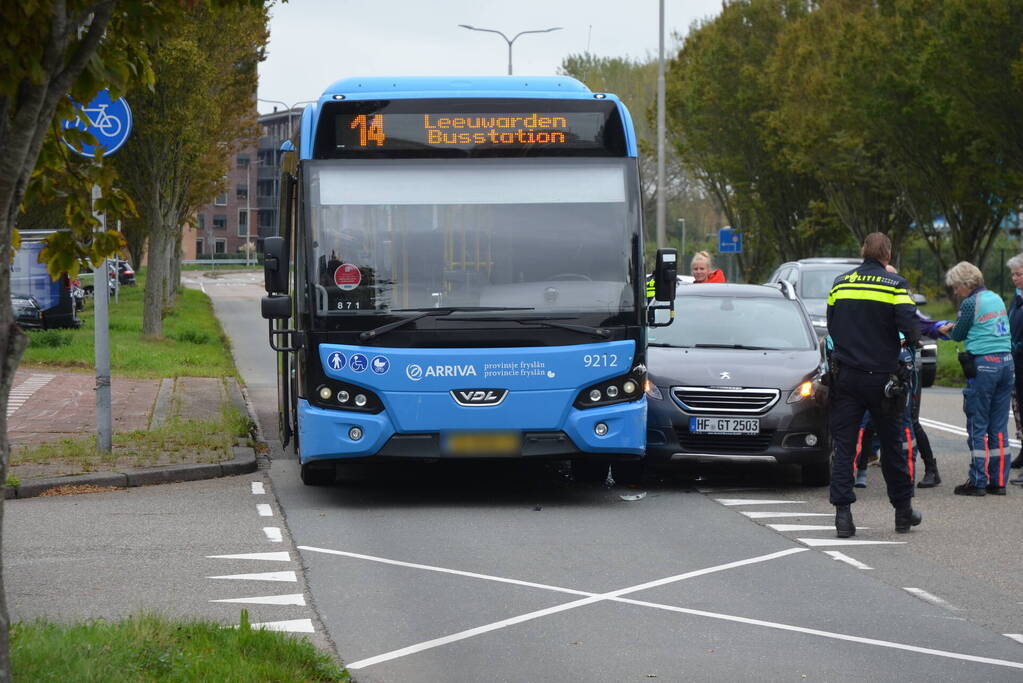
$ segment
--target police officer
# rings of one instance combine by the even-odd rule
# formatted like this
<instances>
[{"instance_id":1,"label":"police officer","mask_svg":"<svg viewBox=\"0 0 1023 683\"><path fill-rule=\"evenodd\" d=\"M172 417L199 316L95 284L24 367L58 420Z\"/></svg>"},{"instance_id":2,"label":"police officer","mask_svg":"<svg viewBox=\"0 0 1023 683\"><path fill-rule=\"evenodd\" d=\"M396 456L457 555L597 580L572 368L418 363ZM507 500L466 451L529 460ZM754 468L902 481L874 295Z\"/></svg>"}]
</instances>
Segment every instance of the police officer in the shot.
<instances>
[{"instance_id":1,"label":"police officer","mask_svg":"<svg viewBox=\"0 0 1023 683\"><path fill-rule=\"evenodd\" d=\"M906 279L885 270L891 256L891 242L885 234L877 232L867 235L861 249L863 264L836 279L828 297L827 324L834 346L830 367L832 374L831 409L831 432L835 447L830 494L831 503L836 506L836 530L838 538L847 538L856 534L850 506L856 499L853 487L853 465L857 431L865 411L869 411L881 443L880 461L889 499L895 510L895 531L904 533L920 523L922 516L910 505L915 489L910 464L903 455L899 438L899 417L908 399L908 379L899 375L900 331L908 344L915 346L920 335L915 316L915 305L909 296Z\"/></svg>"}]
</instances>

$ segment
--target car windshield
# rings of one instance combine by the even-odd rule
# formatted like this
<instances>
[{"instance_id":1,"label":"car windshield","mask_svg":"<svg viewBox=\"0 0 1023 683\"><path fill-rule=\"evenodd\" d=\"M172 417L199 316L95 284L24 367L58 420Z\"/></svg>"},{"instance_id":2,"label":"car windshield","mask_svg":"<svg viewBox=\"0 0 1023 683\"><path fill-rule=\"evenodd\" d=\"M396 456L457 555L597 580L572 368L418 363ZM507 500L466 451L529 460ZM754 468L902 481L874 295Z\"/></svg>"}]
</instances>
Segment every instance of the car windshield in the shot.
<instances>
[{"instance_id":1,"label":"car windshield","mask_svg":"<svg viewBox=\"0 0 1023 683\"><path fill-rule=\"evenodd\" d=\"M804 299L827 299L835 279L839 276L855 268L853 264L836 264L823 268L804 268L800 278L800 297Z\"/></svg>"},{"instance_id":2,"label":"car windshield","mask_svg":"<svg viewBox=\"0 0 1023 683\"><path fill-rule=\"evenodd\" d=\"M345 315L424 307L527 307L539 314L555 312L615 314L636 309L630 275L634 240L639 226L628 201L628 175L623 160L589 159L553 160L473 160L456 163L446 159L316 163L309 165L310 219L314 240L308 274L316 289L316 305L319 315Z\"/></svg>"},{"instance_id":3,"label":"car windshield","mask_svg":"<svg viewBox=\"0 0 1023 683\"><path fill-rule=\"evenodd\" d=\"M674 322L668 326L649 329L648 340L651 345L686 347L708 346L712 347L787 350L803 350L815 348L815 338L798 302L787 299L760 297L714 296L679 296L675 301L676 314Z\"/></svg>"}]
</instances>

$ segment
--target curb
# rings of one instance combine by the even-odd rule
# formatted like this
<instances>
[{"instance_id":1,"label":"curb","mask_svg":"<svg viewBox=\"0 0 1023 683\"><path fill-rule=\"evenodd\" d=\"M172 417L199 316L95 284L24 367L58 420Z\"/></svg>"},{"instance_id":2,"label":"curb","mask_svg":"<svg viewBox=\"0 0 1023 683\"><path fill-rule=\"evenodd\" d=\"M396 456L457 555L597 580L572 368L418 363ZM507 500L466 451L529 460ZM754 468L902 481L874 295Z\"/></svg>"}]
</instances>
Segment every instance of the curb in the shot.
<instances>
[{"instance_id":1,"label":"curb","mask_svg":"<svg viewBox=\"0 0 1023 683\"><path fill-rule=\"evenodd\" d=\"M185 464L146 468L133 468L120 472L108 472L41 478L13 487L5 487L6 499L19 499L36 497L48 490L63 486L83 486L87 485L108 488L122 488L217 478L254 472L257 468L256 452L252 447L232 447L233 460L210 464Z\"/></svg>"}]
</instances>

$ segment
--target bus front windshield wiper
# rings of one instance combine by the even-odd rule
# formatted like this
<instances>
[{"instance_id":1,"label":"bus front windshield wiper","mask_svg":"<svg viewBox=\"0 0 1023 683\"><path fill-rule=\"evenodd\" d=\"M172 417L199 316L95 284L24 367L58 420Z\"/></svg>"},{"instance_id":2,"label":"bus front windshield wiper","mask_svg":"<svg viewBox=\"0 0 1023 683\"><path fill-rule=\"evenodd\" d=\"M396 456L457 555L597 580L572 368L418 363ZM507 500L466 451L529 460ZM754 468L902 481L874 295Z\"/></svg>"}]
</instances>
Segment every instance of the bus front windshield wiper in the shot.
<instances>
[{"instance_id":1,"label":"bus front windshield wiper","mask_svg":"<svg viewBox=\"0 0 1023 683\"><path fill-rule=\"evenodd\" d=\"M655 342L648 342L648 346L652 347L673 348L691 348L691 347L679 345L665 343Z\"/></svg>"},{"instance_id":2,"label":"bus front windshield wiper","mask_svg":"<svg viewBox=\"0 0 1023 683\"><path fill-rule=\"evenodd\" d=\"M610 338L611 332L606 329L574 324L554 322L557 318L546 317L528 318L498 317L475 317L467 318L449 318L453 320L499 322L513 322L524 325L531 324L567 330L591 335L603 338Z\"/></svg>"},{"instance_id":3,"label":"bus front windshield wiper","mask_svg":"<svg viewBox=\"0 0 1023 683\"><path fill-rule=\"evenodd\" d=\"M530 307L480 307L467 306L463 307L438 307L422 308L392 309L390 313L415 313L417 314L360 333L359 338L363 342L371 340L393 330L425 317L445 316L455 312L482 311L527 310L535 310Z\"/></svg>"},{"instance_id":4,"label":"bus front windshield wiper","mask_svg":"<svg viewBox=\"0 0 1023 683\"><path fill-rule=\"evenodd\" d=\"M695 348L722 349L732 349L755 350L779 350L777 347L768 347L737 344L701 344L699 343L694 345Z\"/></svg>"}]
</instances>

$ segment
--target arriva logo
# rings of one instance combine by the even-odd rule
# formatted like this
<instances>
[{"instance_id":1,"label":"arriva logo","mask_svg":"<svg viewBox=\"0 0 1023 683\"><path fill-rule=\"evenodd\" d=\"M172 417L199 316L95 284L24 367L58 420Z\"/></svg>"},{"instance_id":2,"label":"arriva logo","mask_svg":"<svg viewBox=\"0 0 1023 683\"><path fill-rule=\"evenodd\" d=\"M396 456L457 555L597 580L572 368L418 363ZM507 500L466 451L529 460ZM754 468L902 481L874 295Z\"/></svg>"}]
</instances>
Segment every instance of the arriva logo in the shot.
<instances>
[{"instance_id":1,"label":"arriva logo","mask_svg":"<svg viewBox=\"0 0 1023 683\"><path fill-rule=\"evenodd\" d=\"M406 368L406 376L413 381L418 381L426 377L460 377L477 376L477 371L473 365L435 365L423 367L417 364L409 364Z\"/></svg>"}]
</instances>

